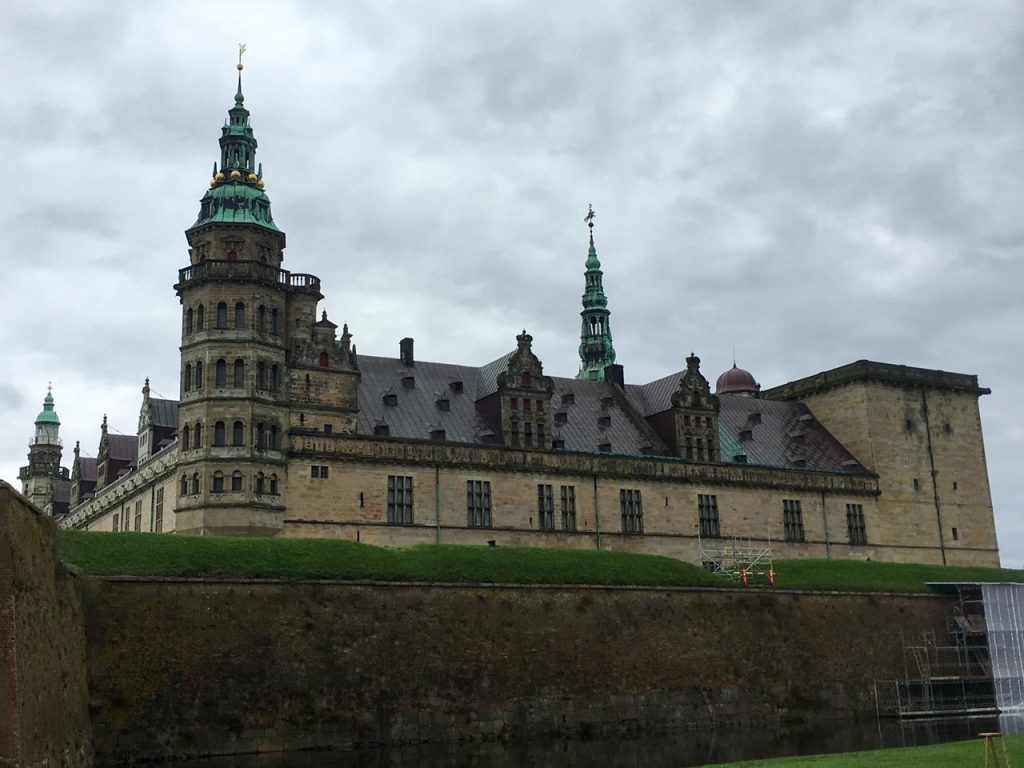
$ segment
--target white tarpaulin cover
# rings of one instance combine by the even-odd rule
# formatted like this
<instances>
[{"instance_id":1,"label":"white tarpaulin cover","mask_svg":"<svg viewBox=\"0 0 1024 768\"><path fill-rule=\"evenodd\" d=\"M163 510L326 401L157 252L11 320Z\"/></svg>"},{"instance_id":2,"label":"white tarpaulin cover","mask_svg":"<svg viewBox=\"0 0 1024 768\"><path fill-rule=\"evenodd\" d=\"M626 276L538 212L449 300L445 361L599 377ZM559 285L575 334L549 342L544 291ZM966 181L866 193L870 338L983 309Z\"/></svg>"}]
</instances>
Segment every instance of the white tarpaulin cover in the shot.
<instances>
[{"instance_id":1,"label":"white tarpaulin cover","mask_svg":"<svg viewBox=\"0 0 1024 768\"><path fill-rule=\"evenodd\" d=\"M981 584L986 622L988 643L992 666L992 674L997 706L1002 712L1024 711L1024 584Z\"/></svg>"}]
</instances>

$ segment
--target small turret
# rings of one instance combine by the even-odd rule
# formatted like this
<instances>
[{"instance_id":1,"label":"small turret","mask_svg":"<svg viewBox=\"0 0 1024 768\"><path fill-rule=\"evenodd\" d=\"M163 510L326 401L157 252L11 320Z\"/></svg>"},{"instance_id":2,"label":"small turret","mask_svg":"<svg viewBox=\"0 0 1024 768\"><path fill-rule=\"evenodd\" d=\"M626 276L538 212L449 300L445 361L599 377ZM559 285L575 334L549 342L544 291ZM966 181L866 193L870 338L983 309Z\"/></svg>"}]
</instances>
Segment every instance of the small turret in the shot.
<instances>
[{"instance_id":1,"label":"small turret","mask_svg":"<svg viewBox=\"0 0 1024 768\"><path fill-rule=\"evenodd\" d=\"M581 337L579 352L581 363L577 379L584 380L605 380L605 368L615 363L615 355L610 327L610 312L607 308L608 301L603 289L603 274L594 243L593 232L595 213L591 206L585 219L590 230L588 256L586 261L585 284L585 291L582 298L583 309L581 313L582 320Z\"/></svg>"},{"instance_id":2,"label":"small turret","mask_svg":"<svg viewBox=\"0 0 1024 768\"><path fill-rule=\"evenodd\" d=\"M22 482L22 492L32 503L42 509L53 501L56 481L61 478L62 445L59 435L60 420L54 408L54 400L50 386L43 401L43 407L35 420L35 433L29 445L28 465L20 469L19 478Z\"/></svg>"}]
</instances>

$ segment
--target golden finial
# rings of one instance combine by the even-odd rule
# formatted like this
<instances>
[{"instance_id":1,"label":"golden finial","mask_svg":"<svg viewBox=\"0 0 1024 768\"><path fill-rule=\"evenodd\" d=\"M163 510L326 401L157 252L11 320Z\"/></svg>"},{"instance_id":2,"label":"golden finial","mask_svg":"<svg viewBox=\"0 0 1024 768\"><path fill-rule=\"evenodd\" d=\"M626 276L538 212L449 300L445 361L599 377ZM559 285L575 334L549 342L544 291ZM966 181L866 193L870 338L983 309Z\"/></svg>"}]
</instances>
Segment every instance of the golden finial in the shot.
<instances>
[{"instance_id":1,"label":"golden finial","mask_svg":"<svg viewBox=\"0 0 1024 768\"><path fill-rule=\"evenodd\" d=\"M242 43L239 43L239 54L237 68L240 71L244 69L244 65L242 63L242 56L246 50L246 44Z\"/></svg>"}]
</instances>

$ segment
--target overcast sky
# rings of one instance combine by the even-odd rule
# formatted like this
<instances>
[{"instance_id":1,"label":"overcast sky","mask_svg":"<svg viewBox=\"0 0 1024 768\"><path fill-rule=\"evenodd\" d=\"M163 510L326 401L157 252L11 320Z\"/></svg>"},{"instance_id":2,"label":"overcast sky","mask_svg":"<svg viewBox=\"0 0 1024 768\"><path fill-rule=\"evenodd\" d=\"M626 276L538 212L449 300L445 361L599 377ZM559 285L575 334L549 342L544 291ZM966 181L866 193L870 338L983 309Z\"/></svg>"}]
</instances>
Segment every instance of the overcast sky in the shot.
<instances>
[{"instance_id":1,"label":"overcast sky","mask_svg":"<svg viewBox=\"0 0 1024 768\"><path fill-rule=\"evenodd\" d=\"M711 381L737 358L766 388L862 358L970 373L994 391L980 402L1003 564L1024 565L1022 450L1021 402L1024 247L1024 3L1006 2L524 2L385 2L336 4L89 2L9 6L0 30L0 150L4 172L0 345L6 362L0 384L0 477L16 485L48 381L52 379L68 467L76 439L94 456L104 412L117 432L135 433L144 377L161 396L178 398L180 307L171 285L188 258L183 232L195 219L218 152L217 139L235 90L237 43L246 42L244 90L276 222L289 236L284 267L321 276L330 319L348 324L361 354L397 355L399 338L412 335L419 359L481 365L513 349L515 333L526 326L549 375L575 376L586 238L583 216L592 202L617 354L630 382L642 383L680 369L692 349Z\"/></svg>"}]
</instances>

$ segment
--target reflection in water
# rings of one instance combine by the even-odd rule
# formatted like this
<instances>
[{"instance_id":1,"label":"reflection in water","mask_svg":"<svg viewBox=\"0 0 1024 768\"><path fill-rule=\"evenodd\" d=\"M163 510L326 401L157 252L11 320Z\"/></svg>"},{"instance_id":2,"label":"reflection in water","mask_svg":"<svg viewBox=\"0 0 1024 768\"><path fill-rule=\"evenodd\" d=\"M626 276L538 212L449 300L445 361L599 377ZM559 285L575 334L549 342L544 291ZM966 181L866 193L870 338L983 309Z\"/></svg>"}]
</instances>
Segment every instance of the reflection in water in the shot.
<instances>
[{"instance_id":1,"label":"reflection in water","mask_svg":"<svg viewBox=\"0 0 1024 768\"><path fill-rule=\"evenodd\" d=\"M576 741L506 742L461 743L345 752L303 752L257 756L214 758L172 764L174 768L424 768L452 768L471 765L477 768L562 768L566 766L587 766L591 768L623 768L640 765L652 768L674 768L757 758L912 746L973 738L980 732L998 730L1000 723L996 717L899 722L894 720L820 723L814 726L767 731L751 730Z\"/></svg>"}]
</instances>

